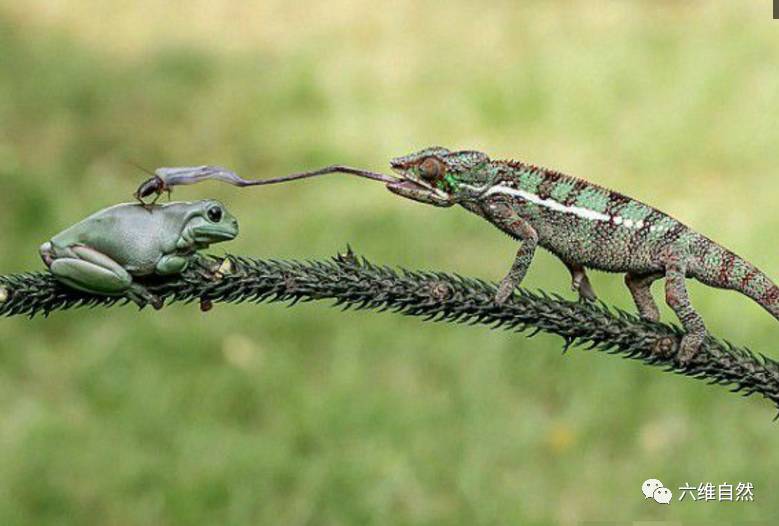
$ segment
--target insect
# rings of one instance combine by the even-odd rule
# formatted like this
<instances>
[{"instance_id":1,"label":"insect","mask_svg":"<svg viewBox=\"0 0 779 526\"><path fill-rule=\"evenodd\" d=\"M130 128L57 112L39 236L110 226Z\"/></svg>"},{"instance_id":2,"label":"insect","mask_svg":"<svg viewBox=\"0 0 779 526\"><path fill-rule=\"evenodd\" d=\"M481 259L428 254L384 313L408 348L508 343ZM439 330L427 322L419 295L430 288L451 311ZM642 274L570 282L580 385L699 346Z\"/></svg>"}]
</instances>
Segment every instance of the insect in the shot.
<instances>
[{"instance_id":1,"label":"insect","mask_svg":"<svg viewBox=\"0 0 779 526\"><path fill-rule=\"evenodd\" d=\"M134 279L138 277L156 275L174 275L183 272L199 251L215 243L234 239L238 233L238 221L216 200L202 200L193 202L176 202L145 207L135 203L120 204L99 211L61 232L40 247L40 254L44 262L56 279L72 288L95 294L125 296L140 306L150 303L156 308L162 307L161 301Z\"/></svg>"},{"instance_id":2,"label":"insect","mask_svg":"<svg viewBox=\"0 0 779 526\"><path fill-rule=\"evenodd\" d=\"M643 319L657 321L661 315L650 291L651 283L665 277L665 299L686 330L677 357L684 364L694 357L706 335L704 320L691 304L686 285L686 278L693 278L709 286L738 291L753 299L779 320L779 288L755 266L661 211L621 194L558 172L517 161L491 160L486 154L476 151L453 151L440 147L432 147L391 160L391 167L400 180L386 184L390 191L406 198L440 207L459 205L489 222L521 243L509 272L500 283L495 299L500 304L507 300L522 281L539 246L549 250L563 262L571 273L572 287L583 300L594 300L596 296L585 269L621 273Z\"/></svg>"},{"instance_id":3,"label":"insect","mask_svg":"<svg viewBox=\"0 0 779 526\"><path fill-rule=\"evenodd\" d=\"M203 181L212 180L220 181L240 187L268 185L334 173L343 173L388 182L394 180L385 175L340 165L334 165L317 170L299 173L281 177L261 180L251 180L243 179L234 172L220 166L210 166L158 168L151 177L143 182L134 193L134 197L143 205L155 204L163 192L167 192L169 196L171 191L174 186L195 184ZM154 194L155 196L151 203L146 203L144 199Z\"/></svg>"}]
</instances>

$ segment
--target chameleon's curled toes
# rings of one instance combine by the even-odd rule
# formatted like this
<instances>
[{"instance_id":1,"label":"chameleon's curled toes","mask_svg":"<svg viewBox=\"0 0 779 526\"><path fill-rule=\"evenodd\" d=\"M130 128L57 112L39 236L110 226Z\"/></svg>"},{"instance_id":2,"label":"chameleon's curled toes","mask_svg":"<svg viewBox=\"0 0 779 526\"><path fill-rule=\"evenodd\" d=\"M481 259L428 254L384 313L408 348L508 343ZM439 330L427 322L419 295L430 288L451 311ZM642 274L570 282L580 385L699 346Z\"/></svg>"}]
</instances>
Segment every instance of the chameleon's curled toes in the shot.
<instances>
[{"instance_id":1,"label":"chameleon's curled toes","mask_svg":"<svg viewBox=\"0 0 779 526\"><path fill-rule=\"evenodd\" d=\"M597 300L597 296L583 267L573 265L566 263L572 276L571 287L572 291L579 293L579 302L595 301Z\"/></svg>"},{"instance_id":2,"label":"chameleon's curled toes","mask_svg":"<svg viewBox=\"0 0 779 526\"><path fill-rule=\"evenodd\" d=\"M683 337L679 346L679 351L677 357L679 362L683 365L689 364L700 350L703 340L703 336L698 334L690 333Z\"/></svg>"},{"instance_id":3,"label":"chameleon's curled toes","mask_svg":"<svg viewBox=\"0 0 779 526\"><path fill-rule=\"evenodd\" d=\"M512 296L515 286L511 280L504 279L500 284L494 299L494 301L497 305L501 305L505 304L508 299Z\"/></svg>"},{"instance_id":4,"label":"chameleon's curled toes","mask_svg":"<svg viewBox=\"0 0 779 526\"><path fill-rule=\"evenodd\" d=\"M597 301L597 296L592 287L589 280L585 279L576 286L575 284L572 289L579 294L580 301L593 302Z\"/></svg>"},{"instance_id":5,"label":"chameleon's curled toes","mask_svg":"<svg viewBox=\"0 0 779 526\"><path fill-rule=\"evenodd\" d=\"M675 348L675 339L669 336L660 338L656 341L652 349L652 354L656 355L662 358L666 358L671 357L673 353Z\"/></svg>"}]
</instances>

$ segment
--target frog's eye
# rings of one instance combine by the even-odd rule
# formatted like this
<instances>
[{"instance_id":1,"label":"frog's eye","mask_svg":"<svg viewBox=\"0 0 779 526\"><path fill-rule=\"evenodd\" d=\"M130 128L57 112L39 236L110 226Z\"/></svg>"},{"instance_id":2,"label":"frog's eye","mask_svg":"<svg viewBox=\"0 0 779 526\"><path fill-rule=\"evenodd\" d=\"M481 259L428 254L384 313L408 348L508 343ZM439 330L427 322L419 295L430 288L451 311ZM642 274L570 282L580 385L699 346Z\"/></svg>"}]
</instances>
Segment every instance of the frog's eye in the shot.
<instances>
[{"instance_id":1,"label":"frog's eye","mask_svg":"<svg viewBox=\"0 0 779 526\"><path fill-rule=\"evenodd\" d=\"M419 164L419 172L421 177L426 181L433 182L440 178L445 173L445 168L440 160L433 157L428 157Z\"/></svg>"},{"instance_id":2,"label":"frog's eye","mask_svg":"<svg viewBox=\"0 0 779 526\"><path fill-rule=\"evenodd\" d=\"M219 207L215 206L207 209L207 216L210 222L218 223L222 220L223 214L223 210Z\"/></svg>"}]
</instances>

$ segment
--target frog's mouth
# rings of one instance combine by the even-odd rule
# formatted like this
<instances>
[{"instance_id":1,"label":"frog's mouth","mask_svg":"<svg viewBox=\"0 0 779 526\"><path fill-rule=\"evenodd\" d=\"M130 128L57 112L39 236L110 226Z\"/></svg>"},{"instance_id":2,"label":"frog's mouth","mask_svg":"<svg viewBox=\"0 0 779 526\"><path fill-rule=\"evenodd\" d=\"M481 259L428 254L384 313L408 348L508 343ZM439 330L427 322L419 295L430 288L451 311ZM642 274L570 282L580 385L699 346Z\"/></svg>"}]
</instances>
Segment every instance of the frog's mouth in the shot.
<instances>
[{"instance_id":1,"label":"frog's mouth","mask_svg":"<svg viewBox=\"0 0 779 526\"><path fill-rule=\"evenodd\" d=\"M216 226L208 225L202 225L194 229L194 238L197 243L204 244L233 240L239 233L237 222L235 222L228 227L225 225Z\"/></svg>"}]
</instances>

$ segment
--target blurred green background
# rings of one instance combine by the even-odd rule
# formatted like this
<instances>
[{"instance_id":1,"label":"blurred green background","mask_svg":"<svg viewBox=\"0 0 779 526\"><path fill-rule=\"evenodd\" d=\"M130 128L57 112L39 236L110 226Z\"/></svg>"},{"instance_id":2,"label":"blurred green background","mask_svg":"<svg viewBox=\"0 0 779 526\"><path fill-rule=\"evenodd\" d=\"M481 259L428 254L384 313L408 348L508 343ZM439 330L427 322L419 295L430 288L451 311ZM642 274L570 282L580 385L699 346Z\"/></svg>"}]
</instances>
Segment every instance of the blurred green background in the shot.
<instances>
[{"instance_id":1,"label":"blurred green background","mask_svg":"<svg viewBox=\"0 0 779 526\"><path fill-rule=\"evenodd\" d=\"M606 355L573 351L562 357L560 339L491 332L486 328L436 325L387 313L341 313L321 303L295 306L218 306L206 315L192 305L139 313L133 308L57 313L47 320L3 319L0 349L0 524L572 524L613 520L774 520L779 510L777 426L771 404ZM328 2L101 2L25 2L0 1L0 261L3 274L41 268L37 245L96 209L127 199L145 175L132 166L223 164L248 177L268 177L337 162L384 170L390 157L433 144L487 151L494 158L513 157L556 168L628 193L677 216L779 278L777 146L779 142L779 22L771 20L770 1L441 2L332 0ZM397 198L373 182L337 176L279 187L241 190L212 183L179 189L177 199L221 198L243 223L240 239L214 249L262 257L328 257L348 244L375 261L501 279L512 260L516 244L465 210L441 210ZM776 356L777 322L745 297L692 284L692 297L715 334ZM679 485L743 481L756 485L754 503L677 502ZM524 284L571 296L566 268L547 254L540 254ZM607 302L631 309L621 277L596 273L593 284ZM677 494L670 507L644 501L639 487L646 478L659 478Z\"/></svg>"}]
</instances>

